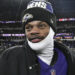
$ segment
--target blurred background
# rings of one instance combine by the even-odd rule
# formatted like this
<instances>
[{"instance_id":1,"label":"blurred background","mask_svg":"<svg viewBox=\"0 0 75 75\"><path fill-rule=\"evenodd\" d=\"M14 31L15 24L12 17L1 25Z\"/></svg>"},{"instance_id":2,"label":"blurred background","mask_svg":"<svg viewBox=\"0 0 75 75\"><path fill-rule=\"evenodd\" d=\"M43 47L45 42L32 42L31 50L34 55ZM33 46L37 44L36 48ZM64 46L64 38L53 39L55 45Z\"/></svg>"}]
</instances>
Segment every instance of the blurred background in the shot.
<instances>
[{"instance_id":1,"label":"blurred background","mask_svg":"<svg viewBox=\"0 0 75 75\"><path fill-rule=\"evenodd\" d=\"M21 14L24 9L25 11L28 2L32 0L0 0L0 53L6 49L13 46L18 45L20 45L24 43L25 34L23 32L21 22ZM56 40L60 42L65 44L66 46L72 50L75 50L75 0L46 0L50 2L51 2L54 9L54 12L57 18L57 33L54 38Z\"/></svg>"}]
</instances>

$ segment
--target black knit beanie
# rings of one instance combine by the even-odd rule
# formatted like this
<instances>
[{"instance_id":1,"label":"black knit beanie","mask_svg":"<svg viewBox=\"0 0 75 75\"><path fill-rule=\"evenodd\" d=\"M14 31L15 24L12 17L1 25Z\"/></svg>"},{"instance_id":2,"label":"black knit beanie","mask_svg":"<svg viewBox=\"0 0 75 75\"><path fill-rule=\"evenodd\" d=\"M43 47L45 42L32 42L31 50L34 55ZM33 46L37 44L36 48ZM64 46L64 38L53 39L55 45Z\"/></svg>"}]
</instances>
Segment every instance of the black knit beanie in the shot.
<instances>
[{"instance_id":1,"label":"black knit beanie","mask_svg":"<svg viewBox=\"0 0 75 75\"><path fill-rule=\"evenodd\" d=\"M53 10L51 5L52 4L43 0L39 1L41 0L35 0L33 1L32 1L28 4L27 9L23 12L22 16L22 20L23 28L25 28L25 25L29 22L36 20L41 21L43 21L49 24L50 26L50 28L51 26L55 33L56 31L56 17L53 12Z\"/></svg>"}]
</instances>

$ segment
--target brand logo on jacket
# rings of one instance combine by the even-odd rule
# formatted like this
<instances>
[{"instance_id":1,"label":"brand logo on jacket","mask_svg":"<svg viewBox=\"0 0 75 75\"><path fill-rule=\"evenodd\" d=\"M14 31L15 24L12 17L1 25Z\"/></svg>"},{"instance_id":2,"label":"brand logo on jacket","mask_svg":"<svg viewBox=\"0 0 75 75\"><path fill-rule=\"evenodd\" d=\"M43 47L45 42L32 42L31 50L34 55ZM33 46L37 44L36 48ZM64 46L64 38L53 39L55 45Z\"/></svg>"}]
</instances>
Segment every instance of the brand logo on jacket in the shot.
<instances>
[{"instance_id":1,"label":"brand logo on jacket","mask_svg":"<svg viewBox=\"0 0 75 75\"><path fill-rule=\"evenodd\" d=\"M51 75L56 75L56 71L57 70L53 69L51 71L50 69Z\"/></svg>"}]
</instances>

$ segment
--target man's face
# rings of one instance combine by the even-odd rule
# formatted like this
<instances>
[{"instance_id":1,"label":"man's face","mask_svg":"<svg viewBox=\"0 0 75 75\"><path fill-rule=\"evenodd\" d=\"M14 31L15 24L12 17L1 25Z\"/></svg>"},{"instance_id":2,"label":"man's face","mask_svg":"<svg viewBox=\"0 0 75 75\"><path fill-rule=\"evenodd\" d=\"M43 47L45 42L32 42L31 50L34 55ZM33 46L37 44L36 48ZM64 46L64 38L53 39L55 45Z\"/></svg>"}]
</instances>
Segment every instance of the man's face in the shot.
<instances>
[{"instance_id":1,"label":"man's face","mask_svg":"<svg viewBox=\"0 0 75 75\"><path fill-rule=\"evenodd\" d=\"M25 30L26 36L30 42L31 41L32 43L36 43L41 41L42 40L48 35L50 27L49 26L46 22L40 21L34 21L27 23L25 26Z\"/></svg>"}]
</instances>

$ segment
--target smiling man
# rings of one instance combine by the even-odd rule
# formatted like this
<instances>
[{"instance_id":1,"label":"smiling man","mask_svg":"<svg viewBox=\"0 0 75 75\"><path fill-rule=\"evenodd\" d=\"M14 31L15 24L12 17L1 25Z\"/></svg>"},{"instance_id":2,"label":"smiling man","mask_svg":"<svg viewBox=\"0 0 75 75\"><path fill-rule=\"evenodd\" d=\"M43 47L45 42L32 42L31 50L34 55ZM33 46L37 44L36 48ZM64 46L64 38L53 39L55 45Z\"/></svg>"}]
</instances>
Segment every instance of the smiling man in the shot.
<instances>
[{"instance_id":1,"label":"smiling man","mask_svg":"<svg viewBox=\"0 0 75 75\"><path fill-rule=\"evenodd\" d=\"M25 44L21 46L18 46L12 47L8 49L3 52L0 58L0 75L75 75L75 53L70 50L68 50L68 48L64 45L55 41L53 40L55 39L53 39L56 32L56 18L54 14L53 9L51 5L52 4L44 0L32 0L34 1L30 1L27 6L27 9L23 12L22 17L22 21L23 29L25 33L26 37L25 40Z\"/></svg>"},{"instance_id":2,"label":"smiling man","mask_svg":"<svg viewBox=\"0 0 75 75\"><path fill-rule=\"evenodd\" d=\"M26 35L28 39L27 40L28 40L29 45L31 45L32 43L33 47L35 47L36 46L38 49L39 47L43 48L45 45L47 45L48 42L49 41L49 37L47 41L46 38L49 33L50 29L49 25L46 22L42 22L42 21L33 21L28 23L27 25L25 26L25 32L26 32ZM44 43L44 42L46 42ZM42 46L44 46L42 47ZM46 40L46 41L45 41ZM35 46L34 45L35 45ZM38 45L39 45L39 46ZM32 46L31 46L32 47ZM38 46L38 47L37 46Z\"/></svg>"},{"instance_id":3,"label":"smiling man","mask_svg":"<svg viewBox=\"0 0 75 75\"><path fill-rule=\"evenodd\" d=\"M33 22L28 22L30 23L26 24L25 29L27 38L28 36L29 41L31 41L33 43L37 43L41 41L48 35L50 27L49 26L46 22L38 21L31 21Z\"/></svg>"}]
</instances>

